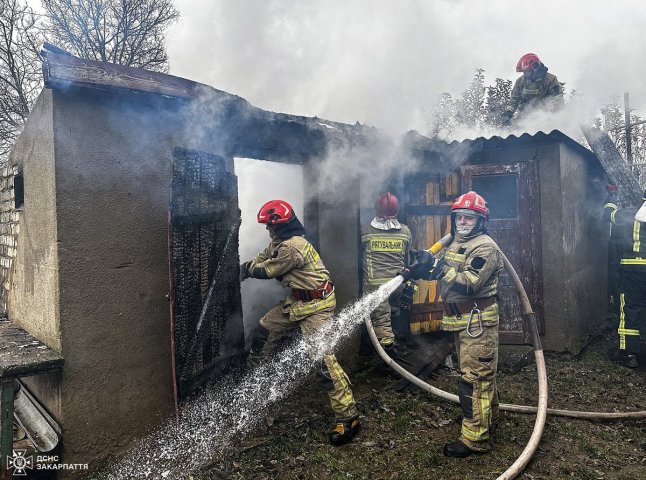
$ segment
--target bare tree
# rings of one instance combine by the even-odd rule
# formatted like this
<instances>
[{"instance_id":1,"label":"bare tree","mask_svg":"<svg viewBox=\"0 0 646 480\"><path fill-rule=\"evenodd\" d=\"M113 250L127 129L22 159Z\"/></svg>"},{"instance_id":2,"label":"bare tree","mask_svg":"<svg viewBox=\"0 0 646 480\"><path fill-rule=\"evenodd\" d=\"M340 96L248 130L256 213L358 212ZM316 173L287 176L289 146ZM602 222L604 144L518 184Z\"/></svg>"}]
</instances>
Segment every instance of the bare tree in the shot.
<instances>
[{"instance_id":1,"label":"bare tree","mask_svg":"<svg viewBox=\"0 0 646 480\"><path fill-rule=\"evenodd\" d=\"M179 13L175 8L172 0L41 0L48 19L44 28L52 42L80 57L163 72L168 71L168 59L165 46L165 30L179 18Z\"/></svg>"},{"instance_id":2,"label":"bare tree","mask_svg":"<svg viewBox=\"0 0 646 480\"><path fill-rule=\"evenodd\" d=\"M600 112L594 120L596 126L605 130L613 141L618 150L625 160L627 157L627 148L625 124L625 116L623 106L619 106L619 97L614 97L611 103L606 104L601 108ZM646 186L646 124L632 125L631 132L631 138L633 165L633 172L637 175L642 186ZM642 117L635 113L630 113L630 122L634 124L643 121Z\"/></svg>"},{"instance_id":3,"label":"bare tree","mask_svg":"<svg viewBox=\"0 0 646 480\"><path fill-rule=\"evenodd\" d=\"M17 136L20 132L41 87L42 77L38 52L41 41L37 27L37 18L29 7L17 0L0 0L0 163L5 162Z\"/></svg>"}]
</instances>

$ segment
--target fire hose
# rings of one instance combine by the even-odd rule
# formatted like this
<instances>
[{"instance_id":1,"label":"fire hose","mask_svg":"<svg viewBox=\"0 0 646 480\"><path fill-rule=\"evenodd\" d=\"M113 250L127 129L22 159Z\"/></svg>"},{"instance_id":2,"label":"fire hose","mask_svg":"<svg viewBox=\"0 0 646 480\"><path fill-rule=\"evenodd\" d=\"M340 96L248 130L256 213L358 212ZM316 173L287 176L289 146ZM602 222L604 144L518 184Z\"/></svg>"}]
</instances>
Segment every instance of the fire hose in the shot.
<instances>
[{"instance_id":1,"label":"fire hose","mask_svg":"<svg viewBox=\"0 0 646 480\"><path fill-rule=\"evenodd\" d=\"M538 407L509 404L500 404L500 410L518 413L536 413L536 418L532 434L524 450L513 464L499 476L497 480L506 480L516 478L524 469L536 451L543 433L547 414L581 419L600 420L640 419L646 418L646 411L628 412L591 412L551 409L547 408L548 388L545 361L534 313L525 290L515 270L505 255L501 253L505 268L513 282L520 298L524 318L530 328L538 376ZM454 403L459 403L458 396L434 387L420 379L397 364L384 350L377 339L369 314L365 318L367 330L373 345L384 362L404 378L420 388L434 395ZM449 244L454 238L448 234L429 248L434 255Z\"/></svg>"}]
</instances>

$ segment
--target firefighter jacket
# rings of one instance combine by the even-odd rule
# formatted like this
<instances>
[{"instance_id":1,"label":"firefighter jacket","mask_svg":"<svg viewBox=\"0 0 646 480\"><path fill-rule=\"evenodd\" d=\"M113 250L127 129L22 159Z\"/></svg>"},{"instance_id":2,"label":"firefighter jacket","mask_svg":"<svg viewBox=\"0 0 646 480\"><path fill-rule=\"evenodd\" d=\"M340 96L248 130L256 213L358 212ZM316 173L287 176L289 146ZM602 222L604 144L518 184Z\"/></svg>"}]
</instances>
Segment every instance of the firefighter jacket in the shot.
<instances>
[{"instance_id":1,"label":"firefighter jacket","mask_svg":"<svg viewBox=\"0 0 646 480\"><path fill-rule=\"evenodd\" d=\"M313 291L322 288L330 279L329 271L325 267L318 253L304 237L296 235L284 240L275 237L266 249L258 254L247 266L249 275L256 278L275 278L284 286L292 289ZM336 304L335 295L333 291L327 296L307 301L297 300L293 294L284 299L284 308L289 309L291 320L300 320L315 313L328 309L334 309ZM254 272L264 272L259 276Z\"/></svg>"},{"instance_id":2,"label":"firefighter jacket","mask_svg":"<svg viewBox=\"0 0 646 480\"><path fill-rule=\"evenodd\" d=\"M364 289L379 286L394 278L407 265L412 239L411 233L407 225L400 225L399 229L382 230L369 225L364 225L361 230L362 269Z\"/></svg>"},{"instance_id":3,"label":"firefighter jacket","mask_svg":"<svg viewBox=\"0 0 646 480\"><path fill-rule=\"evenodd\" d=\"M496 295L499 275L504 266L499 247L490 236L484 233L479 233L474 236L463 237L457 233L454 240L444 251L438 268L442 269L434 275L438 280L442 299L445 304L453 304L464 305L486 299L490 300ZM466 328L469 314L462 315L445 315L442 320L442 329L449 331L456 331ZM482 310L482 325L496 325L498 321L498 307L495 303Z\"/></svg>"},{"instance_id":4,"label":"firefighter jacket","mask_svg":"<svg viewBox=\"0 0 646 480\"><path fill-rule=\"evenodd\" d=\"M617 249L617 253L620 258L619 263L620 270L646 272L646 224L642 222L635 220L636 207L619 207L614 201L609 201L604 206L604 219L610 222L612 227L611 234L612 239L615 243Z\"/></svg>"},{"instance_id":5,"label":"firefighter jacket","mask_svg":"<svg viewBox=\"0 0 646 480\"><path fill-rule=\"evenodd\" d=\"M523 75L517 79L512 90L510 99L505 109L513 114L517 109L521 111L528 107L539 106L546 106L552 110L555 110L563 105L563 96L561 86L556 76L547 72L543 77L531 82Z\"/></svg>"}]
</instances>

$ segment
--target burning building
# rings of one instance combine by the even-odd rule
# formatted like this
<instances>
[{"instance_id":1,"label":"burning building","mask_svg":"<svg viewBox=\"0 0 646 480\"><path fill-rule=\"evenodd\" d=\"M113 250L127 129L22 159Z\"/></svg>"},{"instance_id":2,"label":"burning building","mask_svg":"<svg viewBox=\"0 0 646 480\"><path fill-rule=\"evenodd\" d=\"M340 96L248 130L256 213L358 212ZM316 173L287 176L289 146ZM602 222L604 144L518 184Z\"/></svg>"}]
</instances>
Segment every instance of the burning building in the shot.
<instances>
[{"instance_id":1,"label":"burning building","mask_svg":"<svg viewBox=\"0 0 646 480\"><path fill-rule=\"evenodd\" d=\"M24 383L62 427L63 456L68 462L98 462L123 450L138 436L171 414L193 389L246 354L238 275L238 188L233 159L243 157L302 165L306 196L303 219L312 241L333 275L341 306L359 297L359 225L369 214L364 206L380 188L393 188L405 202L400 218L411 226L418 249L429 245L446 232L450 203L459 193L475 188L490 201L492 215L490 230L520 274L537 311L545 349L577 351L605 321L605 232L598 219L605 174L592 153L560 132L445 144L412 133L396 148L374 128L264 111L233 95L185 79L46 52L44 64L45 86L13 151L5 175L7 190L15 205L3 212L2 302L11 322L50 347L64 359L63 369L28 377ZM367 150L373 155L383 147L412 160L409 167L387 181L351 169L334 195L320 195L320 170L331 153L349 166ZM501 342L518 345L530 343L510 281L502 276ZM430 331L442 307L433 283L421 287L410 321L411 333Z\"/></svg>"}]
</instances>

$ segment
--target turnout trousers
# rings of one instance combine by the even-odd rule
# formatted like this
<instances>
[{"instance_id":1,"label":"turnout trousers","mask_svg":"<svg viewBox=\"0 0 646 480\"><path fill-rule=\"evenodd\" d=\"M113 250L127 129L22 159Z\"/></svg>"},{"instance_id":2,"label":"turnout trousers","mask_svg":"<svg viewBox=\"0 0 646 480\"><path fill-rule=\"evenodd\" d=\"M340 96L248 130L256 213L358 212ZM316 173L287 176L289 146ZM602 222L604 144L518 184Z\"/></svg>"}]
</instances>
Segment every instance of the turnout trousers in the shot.
<instances>
[{"instance_id":1,"label":"turnout trousers","mask_svg":"<svg viewBox=\"0 0 646 480\"><path fill-rule=\"evenodd\" d=\"M386 346L393 345L395 342L395 337L392 328L391 318L392 310L389 299L387 299L378 305L376 309L371 312L370 317L376 335L381 345ZM365 293L370 293L376 291L381 285L365 285L364 287Z\"/></svg>"},{"instance_id":2,"label":"turnout trousers","mask_svg":"<svg viewBox=\"0 0 646 480\"><path fill-rule=\"evenodd\" d=\"M641 331L646 329L646 271L625 270L621 268L620 272L619 289L619 307L620 305L618 334L619 336L619 349L627 354L639 354L640 350L639 343Z\"/></svg>"},{"instance_id":3,"label":"turnout trousers","mask_svg":"<svg viewBox=\"0 0 646 480\"><path fill-rule=\"evenodd\" d=\"M334 308L317 311L306 317L295 321L290 314L290 307L281 302L262 317L259 325L268 331L267 339L260 353L261 357L267 357L275 353L282 337L291 330L299 328L306 342L310 341L325 324L330 321L333 314ZM355 418L359 415L350 385L348 377L337 360L336 356L332 353L324 356L322 361L318 367L318 373L328 394L331 407L337 420L346 420ZM250 357L254 356L253 347Z\"/></svg>"},{"instance_id":4,"label":"turnout trousers","mask_svg":"<svg viewBox=\"0 0 646 480\"><path fill-rule=\"evenodd\" d=\"M475 338L468 335L466 329L454 332L455 341L461 375L458 385L458 393L463 416L460 439L463 443L473 450L480 451L487 451L490 447L489 441L491 424L497 422L499 401L496 380L498 357L498 325L484 326L482 334Z\"/></svg>"}]
</instances>

